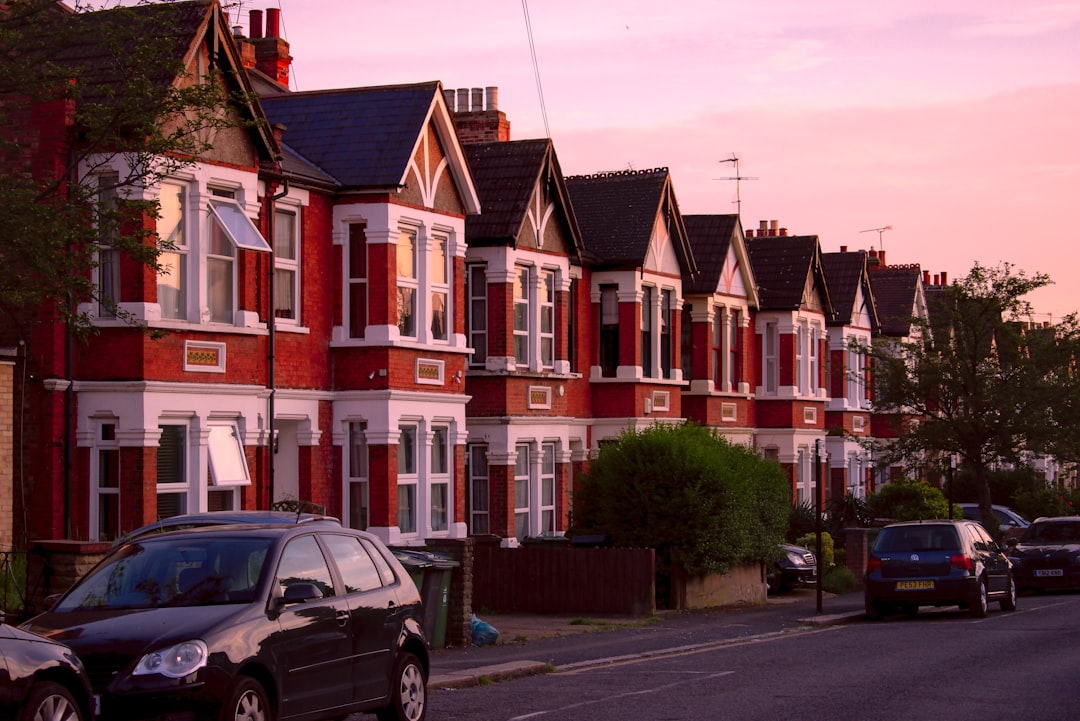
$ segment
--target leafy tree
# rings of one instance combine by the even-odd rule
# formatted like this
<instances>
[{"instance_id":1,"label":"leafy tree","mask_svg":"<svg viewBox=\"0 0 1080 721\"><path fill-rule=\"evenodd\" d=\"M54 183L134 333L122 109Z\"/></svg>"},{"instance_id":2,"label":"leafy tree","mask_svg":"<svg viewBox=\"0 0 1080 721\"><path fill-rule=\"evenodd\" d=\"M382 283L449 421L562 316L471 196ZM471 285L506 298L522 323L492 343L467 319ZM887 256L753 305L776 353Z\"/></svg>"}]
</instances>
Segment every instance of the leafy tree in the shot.
<instances>
[{"instance_id":1,"label":"leafy tree","mask_svg":"<svg viewBox=\"0 0 1080 721\"><path fill-rule=\"evenodd\" d=\"M92 271L112 249L156 272L159 253L169 248L141 218L157 216L158 201L144 199L143 190L186 167L211 148L220 131L256 120L251 111L244 118L229 110L231 100L250 107L235 78L230 81L216 67L218 52L210 51L210 67L197 78L183 65L191 36L183 33L182 13L207 12L193 3L154 3L144 0L136 5L95 11L80 0L72 11L54 0L13 0L0 4L0 151L0 266L0 313L6 324L28 322L22 311L54 306L57 317L77 330L88 330L88 318L76 310L78 302L97 302L130 321L92 279ZM122 159L123 173L99 173Z\"/></svg>"},{"instance_id":2,"label":"leafy tree","mask_svg":"<svg viewBox=\"0 0 1080 721\"><path fill-rule=\"evenodd\" d=\"M948 503L941 491L923 482L911 479L900 479L882 487L879 492L871 495L868 500L868 506L875 517L903 521L948 518Z\"/></svg>"},{"instance_id":3,"label":"leafy tree","mask_svg":"<svg viewBox=\"0 0 1080 721\"><path fill-rule=\"evenodd\" d=\"M1080 349L1080 332L1074 315L1049 328L1029 323L1032 311L1024 296L1052 281L1044 274L1028 275L1006 263L992 269L977 264L961 281L928 295L930 319L912 319L917 331L910 341L883 340L866 350L875 361L875 412L887 414L898 424L896 437L875 445L875 458L914 467L955 454L972 477L983 517L992 519L989 470L999 464L1020 465L1033 455L1051 454L1074 459L1080 446L1080 397L1076 373Z\"/></svg>"},{"instance_id":4,"label":"leafy tree","mask_svg":"<svg viewBox=\"0 0 1080 721\"><path fill-rule=\"evenodd\" d=\"M655 548L659 573L668 570L675 559L691 575L725 571L734 565L751 561L770 562L775 559L777 546L784 539L791 502L789 480L779 465L762 458L751 449L729 443L709 428L690 423L677 425L655 425L642 431L626 430L615 442L603 446L575 494L574 532L606 533L616 545Z\"/></svg>"}]
</instances>

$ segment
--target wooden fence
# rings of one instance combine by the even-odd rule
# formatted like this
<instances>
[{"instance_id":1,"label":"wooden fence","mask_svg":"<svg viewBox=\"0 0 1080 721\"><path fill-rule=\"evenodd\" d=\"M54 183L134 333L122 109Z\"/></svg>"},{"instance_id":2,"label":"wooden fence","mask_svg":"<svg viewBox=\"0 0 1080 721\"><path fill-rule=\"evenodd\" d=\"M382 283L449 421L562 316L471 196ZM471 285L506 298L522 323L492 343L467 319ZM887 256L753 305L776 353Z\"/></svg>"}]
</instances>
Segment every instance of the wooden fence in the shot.
<instances>
[{"instance_id":1,"label":"wooden fence","mask_svg":"<svg viewBox=\"0 0 1080 721\"><path fill-rule=\"evenodd\" d=\"M494 544L476 543L473 575L473 608L502 612L566 614L588 614L651 615L655 610L655 555L652 549L545 547L500 548Z\"/></svg>"}]
</instances>

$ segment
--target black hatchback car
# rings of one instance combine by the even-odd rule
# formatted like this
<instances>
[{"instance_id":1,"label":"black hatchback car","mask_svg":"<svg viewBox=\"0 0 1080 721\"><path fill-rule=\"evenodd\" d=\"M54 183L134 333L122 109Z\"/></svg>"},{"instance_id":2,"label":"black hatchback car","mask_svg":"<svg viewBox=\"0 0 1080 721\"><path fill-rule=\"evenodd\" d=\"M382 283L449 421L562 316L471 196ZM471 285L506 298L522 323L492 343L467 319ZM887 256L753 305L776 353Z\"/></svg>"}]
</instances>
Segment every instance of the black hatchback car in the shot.
<instances>
[{"instance_id":1,"label":"black hatchback car","mask_svg":"<svg viewBox=\"0 0 1080 721\"><path fill-rule=\"evenodd\" d=\"M0 612L0 719L83 721L93 718L92 695L90 685L82 664L71 649L58 643L7 624Z\"/></svg>"},{"instance_id":2,"label":"black hatchback car","mask_svg":"<svg viewBox=\"0 0 1080 721\"><path fill-rule=\"evenodd\" d=\"M353 712L376 712L382 720L420 721L426 714L427 645L421 626L421 600L416 587L392 553L373 535L329 524L273 525L244 524L207 527L146 536L118 547L46 611L23 626L72 647L86 666L103 718L118 721L149 719L188 721L219 718L252 721L342 718Z\"/></svg>"},{"instance_id":3,"label":"black hatchback car","mask_svg":"<svg viewBox=\"0 0 1080 721\"><path fill-rule=\"evenodd\" d=\"M915 614L920 606L958 605L969 610L974 617L986 616L989 601L997 601L1004 612L1016 609L1016 587L1010 562L999 546L981 525L972 521L935 520L893 524L881 529L868 559L865 580L865 606L867 619L878 620L891 610Z\"/></svg>"},{"instance_id":4,"label":"black hatchback car","mask_svg":"<svg viewBox=\"0 0 1080 721\"><path fill-rule=\"evenodd\" d=\"M1056 590L1080 588L1080 517L1064 517L1040 518L1028 527L1018 540L1009 542L1009 557L1012 563L1019 589Z\"/></svg>"}]
</instances>

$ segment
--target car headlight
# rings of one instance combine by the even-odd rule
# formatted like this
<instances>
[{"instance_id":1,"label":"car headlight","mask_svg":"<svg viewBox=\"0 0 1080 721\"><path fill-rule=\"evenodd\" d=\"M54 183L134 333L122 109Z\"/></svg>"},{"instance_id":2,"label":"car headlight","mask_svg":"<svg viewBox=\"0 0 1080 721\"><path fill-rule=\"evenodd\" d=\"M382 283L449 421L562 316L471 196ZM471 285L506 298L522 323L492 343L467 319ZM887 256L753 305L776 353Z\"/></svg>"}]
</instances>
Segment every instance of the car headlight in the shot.
<instances>
[{"instance_id":1,"label":"car headlight","mask_svg":"<svg viewBox=\"0 0 1080 721\"><path fill-rule=\"evenodd\" d=\"M791 552L787 552L786 556L790 565L801 566L807 565L805 560L802 555L795 553Z\"/></svg>"},{"instance_id":2,"label":"car headlight","mask_svg":"<svg viewBox=\"0 0 1080 721\"><path fill-rule=\"evenodd\" d=\"M133 672L132 676L147 675L160 675L172 678L182 678L207 665L208 651L206 644L200 640L191 640L145 654L137 663Z\"/></svg>"}]
</instances>

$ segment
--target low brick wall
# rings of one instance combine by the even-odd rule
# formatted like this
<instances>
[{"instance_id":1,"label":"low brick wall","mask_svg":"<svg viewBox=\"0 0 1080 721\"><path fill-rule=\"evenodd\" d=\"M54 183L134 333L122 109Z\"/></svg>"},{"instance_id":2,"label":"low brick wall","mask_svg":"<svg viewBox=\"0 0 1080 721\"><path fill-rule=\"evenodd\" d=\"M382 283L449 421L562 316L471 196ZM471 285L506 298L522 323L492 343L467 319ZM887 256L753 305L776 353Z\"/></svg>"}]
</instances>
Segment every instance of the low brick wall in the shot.
<instances>
[{"instance_id":1,"label":"low brick wall","mask_svg":"<svg viewBox=\"0 0 1080 721\"><path fill-rule=\"evenodd\" d=\"M28 555L27 564L28 596L26 604L28 613L38 613L46 609L46 598L65 591L84 575L106 555L111 548L110 543L63 540L36 541Z\"/></svg>"},{"instance_id":2,"label":"low brick wall","mask_svg":"<svg viewBox=\"0 0 1080 721\"><path fill-rule=\"evenodd\" d=\"M712 574L705 576L690 576L679 569L674 569L671 577L670 608L681 610L707 608L741 604L756 605L765 604L767 597L767 590L764 567L760 562L738 566L723 574Z\"/></svg>"}]
</instances>

